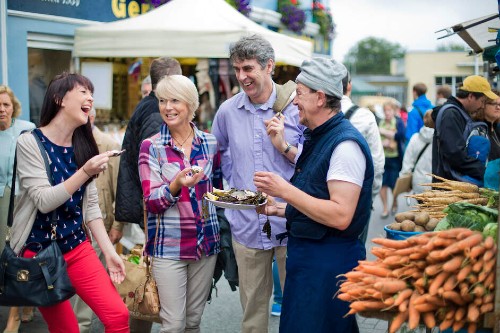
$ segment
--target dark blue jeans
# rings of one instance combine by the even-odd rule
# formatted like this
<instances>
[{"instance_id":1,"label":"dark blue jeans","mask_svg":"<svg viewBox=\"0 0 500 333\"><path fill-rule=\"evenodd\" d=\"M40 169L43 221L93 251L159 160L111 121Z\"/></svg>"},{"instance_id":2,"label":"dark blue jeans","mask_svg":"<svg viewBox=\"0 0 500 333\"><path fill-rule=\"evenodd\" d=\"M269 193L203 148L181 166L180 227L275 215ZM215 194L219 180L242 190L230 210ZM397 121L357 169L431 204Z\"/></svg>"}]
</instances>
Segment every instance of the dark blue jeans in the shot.
<instances>
[{"instance_id":1,"label":"dark blue jeans","mask_svg":"<svg viewBox=\"0 0 500 333\"><path fill-rule=\"evenodd\" d=\"M304 332L327 333L355 333L359 332L355 316L342 317L349 311L349 303L339 300L334 296L338 289L338 281L343 278L337 276L345 273L357 266L359 260L366 259L366 249L359 239L346 239L331 237L326 237L321 240L313 240L288 236L288 253L286 267L286 278L283 297L282 310L280 321L280 333L300 333Z\"/></svg>"}]
</instances>

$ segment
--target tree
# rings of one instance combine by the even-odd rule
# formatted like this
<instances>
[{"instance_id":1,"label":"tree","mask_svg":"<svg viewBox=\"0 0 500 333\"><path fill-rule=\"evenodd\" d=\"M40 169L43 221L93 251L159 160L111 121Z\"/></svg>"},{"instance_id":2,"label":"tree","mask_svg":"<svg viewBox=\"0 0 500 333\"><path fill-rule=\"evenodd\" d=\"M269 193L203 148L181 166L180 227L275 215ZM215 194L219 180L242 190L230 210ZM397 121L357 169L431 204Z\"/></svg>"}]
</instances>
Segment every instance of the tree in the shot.
<instances>
[{"instance_id":1,"label":"tree","mask_svg":"<svg viewBox=\"0 0 500 333\"><path fill-rule=\"evenodd\" d=\"M444 43L437 46L437 51L440 52L445 52L462 51L466 51L467 49L467 45L460 43L455 43L451 42L453 43L447 43L449 44Z\"/></svg>"},{"instance_id":2,"label":"tree","mask_svg":"<svg viewBox=\"0 0 500 333\"><path fill-rule=\"evenodd\" d=\"M392 43L382 38L368 37L359 42L349 50L344 59L344 63L349 70L354 74L375 74L386 75L390 74L390 65L391 59L396 59L403 58L406 51L399 43Z\"/></svg>"}]
</instances>

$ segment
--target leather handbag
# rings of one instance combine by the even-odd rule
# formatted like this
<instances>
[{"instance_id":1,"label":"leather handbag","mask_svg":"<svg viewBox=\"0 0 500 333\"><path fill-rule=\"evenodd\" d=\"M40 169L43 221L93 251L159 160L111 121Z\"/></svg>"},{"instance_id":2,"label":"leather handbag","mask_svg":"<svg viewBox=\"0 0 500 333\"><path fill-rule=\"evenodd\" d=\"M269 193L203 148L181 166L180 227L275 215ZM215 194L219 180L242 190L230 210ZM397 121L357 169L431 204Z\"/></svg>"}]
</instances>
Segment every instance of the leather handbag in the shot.
<instances>
[{"instance_id":1,"label":"leather handbag","mask_svg":"<svg viewBox=\"0 0 500 333\"><path fill-rule=\"evenodd\" d=\"M52 215L51 225L52 229L51 236L51 244L46 248L41 250L32 258L22 258L23 249L19 256L11 249L9 239L7 239L5 247L0 257L0 306L50 306L71 298L75 293L67 272L67 264L56 241L56 233L57 223L55 210ZM8 225L12 227L17 160L15 155L9 210ZM48 178L52 185L52 176L45 150L36 134L32 132L37 142L44 161Z\"/></svg>"},{"instance_id":2,"label":"leather handbag","mask_svg":"<svg viewBox=\"0 0 500 333\"><path fill-rule=\"evenodd\" d=\"M120 284L115 284L117 290L128 309L130 317L136 319L161 323L159 315L160 309L160 304L157 286L151 271L151 256L144 255L144 251L141 247L132 250L130 255L122 257L125 265L126 277ZM144 228L147 244L147 211L144 207ZM131 261L131 256L140 257L137 263ZM159 216L157 221L155 241L158 233Z\"/></svg>"}]
</instances>

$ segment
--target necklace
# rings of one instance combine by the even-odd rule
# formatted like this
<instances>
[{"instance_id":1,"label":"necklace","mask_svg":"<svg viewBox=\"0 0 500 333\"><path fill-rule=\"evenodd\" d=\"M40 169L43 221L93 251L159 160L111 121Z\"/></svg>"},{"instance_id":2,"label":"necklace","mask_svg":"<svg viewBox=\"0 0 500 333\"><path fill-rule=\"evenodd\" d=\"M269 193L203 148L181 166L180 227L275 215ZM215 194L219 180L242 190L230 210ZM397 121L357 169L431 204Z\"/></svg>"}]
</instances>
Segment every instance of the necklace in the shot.
<instances>
[{"instance_id":1,"label":"necklace","mask_svg":"<svg viewBox=\"0 0 500 333\"><path fill-rule=\"evenodd\" d=\"M500 148L500 141L496 133L495 129L491 128L490 129L491 137L496 144L498 148L499 146Z\"/></svg>"},{"instance_id":2,"label":"necklace","mask_svg":"<svg viewBox=\"0 0 500 333\"><path fill-rule=\"evenodd\" d=\"M183 146L186 141L192 136L190 135L194 133L194 131L192 128L190 132L182 142L179 142L177 139L176 140L172 134L172 137L175 143L179 146L180 146L180 150L184 153L184 149Z\"/></svg>"}]
</instances>

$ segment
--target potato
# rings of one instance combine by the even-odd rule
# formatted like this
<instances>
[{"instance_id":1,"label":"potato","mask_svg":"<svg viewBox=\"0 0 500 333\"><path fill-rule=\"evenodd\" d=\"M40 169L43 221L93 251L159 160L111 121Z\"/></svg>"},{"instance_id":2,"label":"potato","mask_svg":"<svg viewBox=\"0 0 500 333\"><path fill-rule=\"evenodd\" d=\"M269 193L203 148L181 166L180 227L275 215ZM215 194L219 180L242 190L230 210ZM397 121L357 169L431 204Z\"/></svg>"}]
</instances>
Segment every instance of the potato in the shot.
<instances>
[{"instance_id":1,"label":"potato","mask_svg":"<svg viewBox=\"0 0 500 333\"><path fill-rule=\"evenodd\" d=\"M400 231L401 229L401 224L397 222L393 222L393 223L387 226L387 228L391 230L395 230Z\"/></svg>"},{"instance_id":2,"label":"potato","mask_svg":"<svg viewBox=\"0 0 500 333\"><path fill-rule=\"evenodd\" d=\"M414 231L415 227L416 224L413 221L409 220L403 220L405 221L401 222L401 231L412 232Z\"/></svg>"},{"instance_id":3,"label":"potato","mask_svg":"<svg viewBox=\"0 0 500 333\"><path fill-rule=\"evenodd\" d=\"M404 220L408 220L413 221L415 217L415 213L411 212L400 212L402 213L397 213L395 216L395 220L398 222L403 222Z\"/></svg>"},{"instance_id":4,"label":"potato","mask_svg":"<svg viewBox=\"0 0 500 333\"><path fill-rule=\"evenodd\" d=\"M423 226L417 225L415 225L414 231L417 232L425 232L426 230Z\"/></svg>"},{"instance_id":5,"label":"potato","mask_svg":"<svg viewBox=\"0 0 500 333\"><path fill-rule=\"evenodd\" d=\"M430 218L428 213L426 212L418 212L420 213L416 213L415 216L414 221L417 225L424 226L428 223Z\"/></svg>"},{"instance_id":6,"label":"potato","mask_svg":"<svg viewBox=\"0 0 500 333\"><path fill-rule=\"evenodd\" d=\"M425 229L428 231L433 231L439 222L440 220L436 218L430 218L429 222L425 225Z\"/></svg>"}]
</instances>

